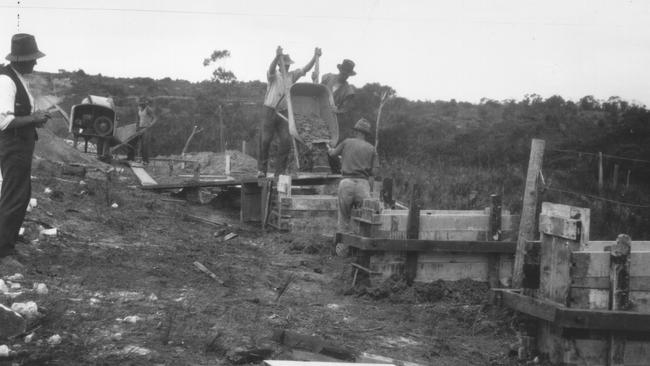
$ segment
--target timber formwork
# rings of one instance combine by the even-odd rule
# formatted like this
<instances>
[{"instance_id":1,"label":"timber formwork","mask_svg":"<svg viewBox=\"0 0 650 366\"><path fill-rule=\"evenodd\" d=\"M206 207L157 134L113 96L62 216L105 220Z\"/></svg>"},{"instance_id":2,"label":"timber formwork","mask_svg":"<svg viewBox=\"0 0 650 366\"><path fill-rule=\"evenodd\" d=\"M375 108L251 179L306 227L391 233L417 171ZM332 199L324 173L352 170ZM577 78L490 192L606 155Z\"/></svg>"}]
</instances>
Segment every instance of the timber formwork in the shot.
<instances>
[{"instance_id":1,"label":"timber formwork","mask_svg":"<svg viewBox=\"0 0 650 366\"><path fill-rule=\"evenodd\" d=\"M592 242L588 240L589 230L589 209L549 203L543 203L539 221L540 241L529 246L523 289L495 290L497 300L503 305L530 316L534 324L522 338L528 339L524 353L530 355L538 354L548 358L553 365L650 365L650 242L632 242L627 235L619 235L617 241L607 242Z\"/></svg>"},{"instance_id":2,"label":"timber formwork","mask_svg":"<svg viewBox=\"0 0 650 366\"><path fill-rule=\"evenodd\" d=\"M501 240L505 237L511 237L517 231L514 225L518 220L507 212L502 212L499 196L493 196L494 204L487 210L421 210L413 202L408 210L383 209L384 204L376 199L365 200L360 208L353 211L353 234L337 233L337 242L348 245L356 257L356 264L367 269L372 281L376 275L382 280L396 274L405 277L408 282L432 282L438 280L453 280L470 279L489 283L495 288L509 285L516 246L516 242Z\"/></svg>"}]
</instances>

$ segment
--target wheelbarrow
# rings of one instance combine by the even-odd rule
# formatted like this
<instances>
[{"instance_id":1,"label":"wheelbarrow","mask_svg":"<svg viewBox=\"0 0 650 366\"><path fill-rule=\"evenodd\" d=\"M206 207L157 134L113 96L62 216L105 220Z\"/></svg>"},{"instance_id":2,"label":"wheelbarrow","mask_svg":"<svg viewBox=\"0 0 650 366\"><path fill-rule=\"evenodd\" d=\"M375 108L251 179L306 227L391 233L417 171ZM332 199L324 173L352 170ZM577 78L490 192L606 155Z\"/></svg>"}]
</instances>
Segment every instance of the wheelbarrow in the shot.
<instances>
[{"instance_id":1,"label":"wheelbarrow","mask_svg":"<svg viewBox=\"0 0 650 366\"><path fill-rule=\"evenodd\" d=\"M109 98L90 95L83 99L81 103L73 106L71 110L69 121L69 131L74 134L75 146L79 136L85 140L85 147L84 149L87 153L87 144L89 140L95 140L97 147L97 155L100 160L106 160L120 149L127 149L127 156L130 149L134 149L133 142L143 134L146 129L137 130L135 123L117 127L117 117L114 102Z\"/></svg>"},{"instance_id":2,"label":"wheelbarrow","mask_svg":"<svg viewBox=\"0 0 650 366\"><path fill-rule=\"evenodd\" d=\"M289 124L289 131L293 138L294 154L296 158L296 164L299 169L317 172L331 172L331 166L327 153L327 147L336 145L339 137L338 124L335 112L335 107L332 94L327 87L318 83L318 60L317 58L313 77L313 83L297 83L291 86L285 95L290 95L287 100L288 114L286 118L280 114ZM281 57L281 73L285 70Z\"/></svg>"}]
</instances>

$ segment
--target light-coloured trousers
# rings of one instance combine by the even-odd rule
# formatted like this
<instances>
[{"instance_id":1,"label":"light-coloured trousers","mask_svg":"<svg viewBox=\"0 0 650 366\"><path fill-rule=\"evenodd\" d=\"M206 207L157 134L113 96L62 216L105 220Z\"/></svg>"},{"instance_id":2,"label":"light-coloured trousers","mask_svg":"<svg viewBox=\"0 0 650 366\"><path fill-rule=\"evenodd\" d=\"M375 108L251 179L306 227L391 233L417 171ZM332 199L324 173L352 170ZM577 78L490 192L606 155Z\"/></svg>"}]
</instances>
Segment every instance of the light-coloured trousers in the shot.
<instances>
[{"instance_id":1,"label":"light-coloured trousers","mask_svg":"<svg viewBox=\"0 0 650 366\"><path fill-rule=\"evenodd\" d=\"M340 181L338 189L339 212L338 219L338 226L339 232L350 232L350 221L352 208L361 206L365 198L370 198L370 188L368 180L364 178L345 178Z\"/></svg>"}]
</instances>

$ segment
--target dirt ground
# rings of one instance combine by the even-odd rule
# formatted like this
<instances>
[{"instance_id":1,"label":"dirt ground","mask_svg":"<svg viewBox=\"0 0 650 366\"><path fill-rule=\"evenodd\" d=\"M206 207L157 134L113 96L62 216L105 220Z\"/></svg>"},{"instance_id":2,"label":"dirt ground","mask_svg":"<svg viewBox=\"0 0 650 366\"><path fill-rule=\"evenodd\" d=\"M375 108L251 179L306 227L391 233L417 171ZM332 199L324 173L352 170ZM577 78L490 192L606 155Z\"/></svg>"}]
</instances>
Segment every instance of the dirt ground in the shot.
<instances>
[{"instance_id":1,"label":"dirt ground","mask_svg":"<svg viewBox=\"0 0 650 366\"><path fill-rule=\"evenodd\" d=\"M512 315L489 304L487 286L475 282L437 283L409 287L398 278L373 287L351 286L350 258L335 257L330 237L262 232L258 227L239 224L237 211L218 210L208 205L193 205L169 196L140 190L130 169L118 166L112 174L90 169L84 178L62 174L56 166L41 164L33 172L33 195L39 205L26 216L24 243L18 244L23 264L21 286L31 290L33 283L45 283L50 291L44 296L28 290L14 299L0 295L0 302L9 306L14 302L33 300L38 304L41 316L29 322L28 332L34 335L28 343L24 335L0 342L18 353L14 360L3 363L9 365L211 365L246 364L237 351L260 348L272 350L269 359L293 358L291 350L268 340L275 328L319 337L357 352L365 352L428 365L516 365L511 347L517 342L511 327ZM222 285L192 265L197 260L216 274ZM201 216L225 225L217 226L187 220L187 215ZM39 235L41 228L56 227L59 233L55 237ZM48 339L57 333L61 338L60 344L48 344ZM224 234L235 232L240 236L224 241ZM2 277L14 274L0 268Z\"/></svg>"}]
</instances>

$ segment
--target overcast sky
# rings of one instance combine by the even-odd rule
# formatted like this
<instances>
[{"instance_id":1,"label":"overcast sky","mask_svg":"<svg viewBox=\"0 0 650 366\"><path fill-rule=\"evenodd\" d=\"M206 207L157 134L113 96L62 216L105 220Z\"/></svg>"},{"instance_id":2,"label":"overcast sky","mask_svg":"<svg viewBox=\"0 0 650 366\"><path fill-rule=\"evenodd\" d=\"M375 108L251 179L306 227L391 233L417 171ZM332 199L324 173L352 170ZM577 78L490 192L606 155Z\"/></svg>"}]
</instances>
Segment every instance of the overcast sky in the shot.
<instances>
[{"instance_id":1,"label":"overcast sky","mask_svg":"<svg viewBox=\"0 0 650 366\"><path fill-rule=\"evenodd\" d=\"M262 80L278 44L301 66L308 61L316 46L322 47L321 72L333 72L344 57L355 60L357 75L349 80L359 87L370 81L390 85L403 97L426 100L459 100L477 102L483 97L500 100L511 98L521 100L525 94L536 93L546 97L557 94L573 101L590 94L601 100L614 95L650 106L650 1L600 1L452 0L448 1L380 0L286 0L282 1L132 0L92 1L86 0L0 0L0 52L9 53L11 35L19 31L35 34L40 48L48 56L39 61L38 70L49 71L83 69L86 73L113 76L185 79L193 81L207 80L212 72L201 63L214 49L229 49L233 57L222 64L233 71L240 80Z\"/></svg>"}]
</instances>

